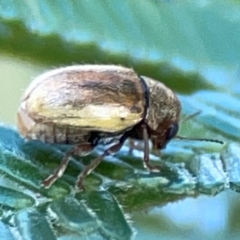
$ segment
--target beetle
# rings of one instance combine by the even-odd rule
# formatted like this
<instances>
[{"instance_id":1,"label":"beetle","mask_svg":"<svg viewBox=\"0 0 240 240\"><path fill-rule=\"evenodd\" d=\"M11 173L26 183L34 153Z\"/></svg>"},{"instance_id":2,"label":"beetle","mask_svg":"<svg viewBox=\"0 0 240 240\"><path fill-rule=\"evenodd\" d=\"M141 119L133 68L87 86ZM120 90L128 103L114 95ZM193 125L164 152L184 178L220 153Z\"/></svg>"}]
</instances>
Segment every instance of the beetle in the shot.
<instances>
[{"instance_id":1,"label":"beetle","mask_svg":"<svg viewBox=\"0 0 240 240\"><path fill-rule=\"evenodd\" d=\"M76 184L78 188L84 188L83 181L86 176L97 167L104 157L118 152L128 138L138 140L142 140L144 144L144 156L143 158L144 166L151 171L159 171L159 167L151 165L149 157L149 139L152 143L153 148L159 150L163 149L170 140L175 137L178 131L178 125L181 109L181 104L176 94L162 83L145 76L140 76L132 69L120 66L110 65L76 65L61 68L49 71L35 78L26 91L23 97L17 113L17 122L18 128L22 136L28 140L32 140L37 139L47 143L53 143L69 144L73 146L66 154L58 168L48 177L42 182L43 186L47 188L51 186L56 180L62 176L70 160L70 156L77 152L82 156L88 154L99 144L104 143L109 139L113 139L114 144L109 144L110 146L98 157L89 164L79 175Z\"/></svg>"}]
</instances>

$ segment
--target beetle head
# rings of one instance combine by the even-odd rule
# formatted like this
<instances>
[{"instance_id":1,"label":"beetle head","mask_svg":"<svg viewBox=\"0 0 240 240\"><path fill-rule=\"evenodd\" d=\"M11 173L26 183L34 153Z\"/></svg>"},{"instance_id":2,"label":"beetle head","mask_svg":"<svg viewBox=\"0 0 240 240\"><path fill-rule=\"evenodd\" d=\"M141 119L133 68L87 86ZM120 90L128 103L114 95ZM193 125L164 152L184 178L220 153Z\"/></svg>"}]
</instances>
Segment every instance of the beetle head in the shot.
<instances>
[{"instance_id":1,"label":"beetle head","mask_svg":"<svg viewBox=\"0 0 240 240\"><path fill-rule=\"evenodd\" d=\"M170 141L175 137L177 133L179 128L178 123L175 123L169 126L164 130L159 132L160 131L150 131L150 138L153 144L153 149L164 149L168 143ZM159 124L159 127L163 128L163 125Z\"/></svg>"},{"instance_id":2,"label":"beetle head","mask_svg":"<svg viewBox=\"0 0 240 240\"><path fill-rule=\"evenodd\" d=\"M179 100L172 90L168 88L163 84L150 78L144 77L143 78L147 85L149 89L149 105L145 120L146 120L147 124L149 127L149 136L153 144L153 148L160 149L164 148L169 141L177 135L178 129L179 125L178 125L181 109L181 104Z\"/></svg>"}]
</instances>

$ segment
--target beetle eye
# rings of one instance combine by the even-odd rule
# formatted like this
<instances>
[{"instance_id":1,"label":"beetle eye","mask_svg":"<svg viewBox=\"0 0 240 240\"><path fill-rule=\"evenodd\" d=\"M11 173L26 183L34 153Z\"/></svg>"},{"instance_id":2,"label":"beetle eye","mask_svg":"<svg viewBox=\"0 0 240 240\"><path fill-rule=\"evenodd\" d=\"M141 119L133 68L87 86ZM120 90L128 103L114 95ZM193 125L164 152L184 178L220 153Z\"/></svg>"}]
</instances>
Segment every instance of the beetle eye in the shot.
<instances>
[{"instance_id":1,"label":"beetle eye","mask_svg":"<svg viewBox=\"0 0 240 240\"><path fill-rule=\"evenodd\" d=\"M168 141L172 139L177 133L179 128L178 123L173 124L170 128L169 128L167 132L166 139Z\"/></svg>"}]
</instances>

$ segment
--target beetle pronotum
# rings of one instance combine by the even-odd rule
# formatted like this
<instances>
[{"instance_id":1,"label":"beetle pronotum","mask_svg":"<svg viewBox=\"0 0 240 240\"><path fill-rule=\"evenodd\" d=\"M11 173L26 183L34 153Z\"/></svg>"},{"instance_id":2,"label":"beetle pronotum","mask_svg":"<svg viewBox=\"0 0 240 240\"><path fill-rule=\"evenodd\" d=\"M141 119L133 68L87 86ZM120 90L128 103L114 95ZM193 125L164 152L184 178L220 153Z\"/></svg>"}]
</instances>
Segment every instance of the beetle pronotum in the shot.
<instances>
[{"instance_id":1,"label":"beetle pronotum","mask_svg":"<svg viewBox=\"0 0 240 240\"><path fill-rule=\"evenodd\" d=\"M149 140L151 140L153 148L161 150L178 133L178 125L181 108L180 102L172 90L168 88L163 84L150 78L138 75L131 69L119 66L109 65L78 65L61 68L47 72L39 76L30 84L23 97L17 114L19 131L26 139L31 140L37 139L47 143L60 143L73 145L70 151L66 154L61 163L54 173L43 181L44 187L50 187L56 180L62 176L68 164L71 155L77 152L81 155L90 153L97 145L102 143L107 139L112 138L115 143L110 145L108 149L100 156L91 162L79 175L77 181L77 186L83 189L83 180L106 156L118 152L124 143L128 138L142 140L144 144L144 165L151 171L158 170L158 167L152 166L149 160Z\"/></svg>"}]
</instances>

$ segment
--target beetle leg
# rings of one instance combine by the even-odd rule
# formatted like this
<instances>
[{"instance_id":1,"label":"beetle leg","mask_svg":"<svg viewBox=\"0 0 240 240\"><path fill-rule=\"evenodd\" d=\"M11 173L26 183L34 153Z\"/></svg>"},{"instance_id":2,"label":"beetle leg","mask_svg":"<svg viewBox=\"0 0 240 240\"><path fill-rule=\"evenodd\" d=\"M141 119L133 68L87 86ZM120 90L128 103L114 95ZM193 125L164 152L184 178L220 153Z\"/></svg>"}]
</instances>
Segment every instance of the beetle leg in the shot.
<instances>
[{"instance_id":1,"label":"beetle leg","mask_svg":"<svg viewBox=\"0 0 240 240\"><path fill-rule=\"evenodd\" d=\"M140 147L142 146L139 146L136 142L136 140L129 138L129 155L133 155L133 150L137 150L142 151L144 150Z\"/></svg>"},{"instance_id":2,"label":"beetle leg","mask_svg":"<svg viewBox=\"0 0 240 240\"><path fill-rule=\"evenodd\" d=\"M143 151L144 149L142 144L143 143L136 140L129 138L129 155L133 155L133 150Z\"/></svg>"},{"instance_id":3,"label":"beetle leg","mask_svg":"<svg viewBox=\"0 0 240 240\"><path fill-rule=\"evenodd\" d=\"M83 182L86 176L92 172L101 162L104 158L105 157L116 153L120 150L124 143L127 137L127 135L123 135L120 139L118 143L110 147L106 150L104 152L102 155L96 158L88 165L85 168L79 175L77 180L76 185L79 189L83 189L84 191L84 187Z\"/></svg>"},{"instance_id":4,"label":"beetle leg","mask_svg":"<svg viewBox=\"0 0 240 240\"><path fill-rule=\"evenodd\" d=\"M155 166L151 165L149 155L149 138L146 125L141 126L143 127L143 132L144 148L144 167L153 172L159 172L160 170L161 169L157 166Z\"/></svg>"},{"instance_id":5,"label":"beetle leg","mask_svg":"<svg viewBox=\"0 0 240 240\"><path fill-rule=\"evenodd\" d=\"M67 167L70 160L70 158L75 152L80 151L88 151L92 150L93 146L89 143L85 143L83 144L77 145L70 149L66 154L63 159L61 163L58 167L53 174L49 175L42 183L42 186L46 187L44 188L49 188L55 181L63 175Z\"/></svg>"},{"instance_id":6,"label":"beetle leg","mask_svg":"<svg viewBox=\"0 0 240 240\"><path fill-rule=\"evenodd\" d=\"M129 138L129 155L133 155L133 151L135 148L135 143L133 139Z\"/></svg>"}]
</instances>

